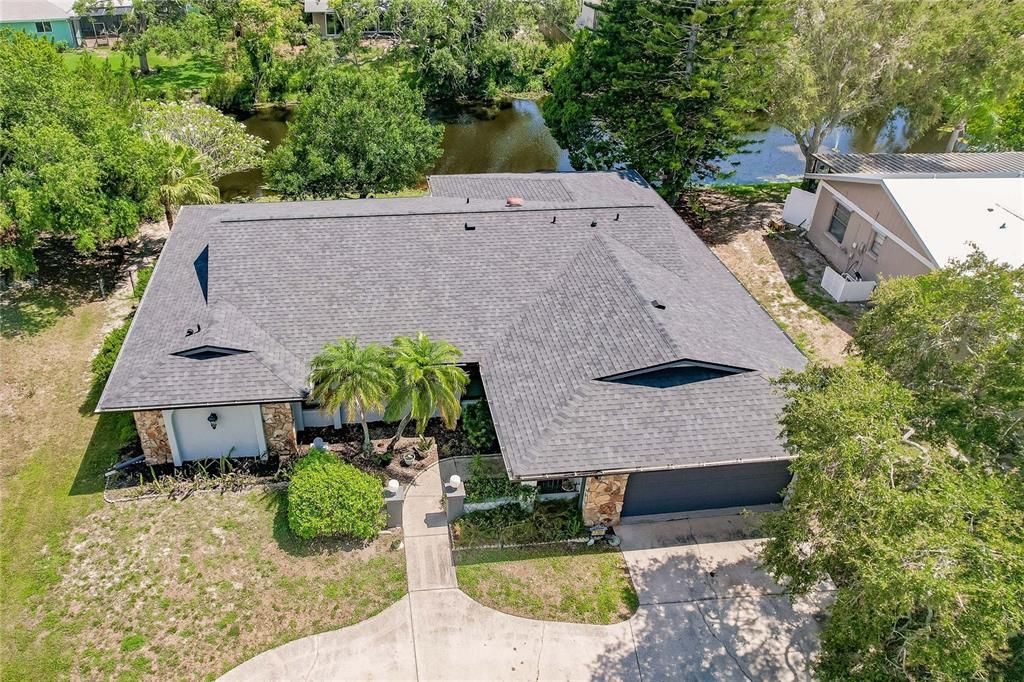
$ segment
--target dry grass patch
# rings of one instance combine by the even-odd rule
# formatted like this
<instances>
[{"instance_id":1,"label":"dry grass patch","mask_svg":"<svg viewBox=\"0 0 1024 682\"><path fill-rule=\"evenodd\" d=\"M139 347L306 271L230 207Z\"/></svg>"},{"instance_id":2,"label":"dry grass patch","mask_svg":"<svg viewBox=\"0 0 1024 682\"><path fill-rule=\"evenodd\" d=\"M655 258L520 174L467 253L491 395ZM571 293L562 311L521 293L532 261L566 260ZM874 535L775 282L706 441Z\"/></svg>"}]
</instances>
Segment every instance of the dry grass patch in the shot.
<instances>
[{"instance_id":1,"label":"dry grass patch","mask_svg":"<svg viewBox=\"0 0 1024 682\"><path fill-rule=\"evenodd\" d=\"M835 303L819 285L826 262L819 252L795 230L783 230L782 203L762 200L762 194L723 193L708 188L691 193L690 203L699 202L699 209L683 208L679 211L694 230L745 287L808 356L829 364L841 363L857 321L867 307L862 304Z\"/></svg>"},{"instance_id":2,"label":"dry grass patch","mask_svg":"<svg viewBox=\"0 0 1024 682\"><path fill-rule=\"evenodd\" d=\"M557 545L550 548L532 548L489 550L468 550L457 553L456 571L460 588L468 595L484 605L509 614L543 620L595 624L610 624L628 619L637 609L638 599L620 551L606 547L587 548L581 545Z\"/></svg>"},{"instance_id":3,"label":"dry grass patch","mask_svg":"<svg viewBox=\"0 0 1024 682\"><path fill-rule=\"evenodd\" d=\"M211 679L260 652L296 638L362 621L399 599L406 591L404 553L395 547L398 537L385 535L368 544L335 541L301 542L288 532L283 493L248 492L198 495L176 502L163 499L108 505L85 519L72 531L67 547L70 557L59 583L38 603L37 618L56 623L75 634L67 640L71 677L83 679Z\"/></svg>"}]
</instances>

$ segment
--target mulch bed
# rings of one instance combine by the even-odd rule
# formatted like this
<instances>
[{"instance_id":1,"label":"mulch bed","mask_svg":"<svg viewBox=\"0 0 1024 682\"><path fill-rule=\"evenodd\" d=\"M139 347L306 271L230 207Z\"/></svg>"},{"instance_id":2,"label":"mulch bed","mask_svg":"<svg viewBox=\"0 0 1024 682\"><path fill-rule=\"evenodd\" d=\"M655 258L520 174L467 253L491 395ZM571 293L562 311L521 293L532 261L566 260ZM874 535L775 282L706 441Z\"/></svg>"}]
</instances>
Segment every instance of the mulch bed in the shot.
<instances>
[{"instance_id":1,"label":"mulch bed","mask_svg":"<svg viewBox=\"0 0 1024 682\"><path fill-rule=\"evenodd\" d=\"M418 437L411 435L414 429L412 424L408 425L406 435L397 442L391 462L386 466L379 466L372 457L364 457L361 452L363 434L360 424L345 424L341 428L327 427L307 428L299 434L299 446L300 456L308 452L314 439L318 437L323 439L327 449L361 469L379 476L384 480L393 478L404 484L411 482L417 474L443 458L477 453L475 448L470 445L461 429L448 430L437 420L431 420L426 429L425 435L434 440L434 446L421 458L409 466L401 465L402 455L412 450L418 443ZM384 453L398 425L376 422L369 425L370 434L375 453Z\"/></svg>"}]
</instances>

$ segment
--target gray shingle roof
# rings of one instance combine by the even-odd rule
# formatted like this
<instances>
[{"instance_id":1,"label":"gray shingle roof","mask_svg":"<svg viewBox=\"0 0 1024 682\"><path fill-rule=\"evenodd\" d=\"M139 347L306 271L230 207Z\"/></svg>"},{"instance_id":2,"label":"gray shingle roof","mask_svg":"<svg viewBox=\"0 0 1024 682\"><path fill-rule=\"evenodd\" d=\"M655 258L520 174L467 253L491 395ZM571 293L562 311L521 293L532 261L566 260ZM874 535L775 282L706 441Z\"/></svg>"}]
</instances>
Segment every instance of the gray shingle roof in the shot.
<instances>
[{"instance_id":1,"label":"gray shingle roof","mask_svg":"<svg viewBox=\"0 0 1024 682\"><path fill-rule=\"evenodd\" d=\"M624 468L659 467L782 456L776 419L781 404L764 377L805 362L791 342L677 215L635 175L611 173L430 178L435 197L186 207L167 243L99 405L101 411L303 399L309 360L325 343L344 336L385 343L397 335L423 331L461 347L465 361L479 364L509 473L520 478ZM600 377L682 359L733 366L751 372L664 389L597 381ZM187 358L175 353L206 346L248 351L214 359ZM209 247L208 303L203 297L192 262ZM505 208L504 197L526 192L523 208ZM649 304L655 298L666 305L662 311Z\"/></svg>"},{"instance_id":2,"label":"gray shingle roof","mask_svg":"<svg viewBox=\"0 0 1024 682\"><path fill-rule=\"evenodd\" d=\"M814 155L816 159L830 167L830 172L890 175L895 174L937 174L960 173L999 174L1014 176L1024 173L1024 152L964 152L958 153L915 154L903 153L844 154L838 153L819 153Z\"/></svg>"}]
</instances>

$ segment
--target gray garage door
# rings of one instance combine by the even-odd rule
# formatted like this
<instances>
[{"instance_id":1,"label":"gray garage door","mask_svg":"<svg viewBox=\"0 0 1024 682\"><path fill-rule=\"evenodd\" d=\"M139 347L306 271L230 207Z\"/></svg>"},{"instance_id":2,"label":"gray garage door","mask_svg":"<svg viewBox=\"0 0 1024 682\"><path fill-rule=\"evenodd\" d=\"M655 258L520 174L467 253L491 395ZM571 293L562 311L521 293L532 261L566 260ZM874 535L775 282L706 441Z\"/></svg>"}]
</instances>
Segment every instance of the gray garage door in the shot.
<instances>
[{"instance_id":1,"label":"gray garage door","mask_svg":"<svg viewBox=\"0 0 1024 682\"><path fill-rule=\"evenodd\" d=\"M716 508L750 506L781 502L779 492L790 480L787 461L685 469L670 471L635 473L630 475L626 490L622 516L628 516L668 513Z\"/></svg>"}]
</instances>

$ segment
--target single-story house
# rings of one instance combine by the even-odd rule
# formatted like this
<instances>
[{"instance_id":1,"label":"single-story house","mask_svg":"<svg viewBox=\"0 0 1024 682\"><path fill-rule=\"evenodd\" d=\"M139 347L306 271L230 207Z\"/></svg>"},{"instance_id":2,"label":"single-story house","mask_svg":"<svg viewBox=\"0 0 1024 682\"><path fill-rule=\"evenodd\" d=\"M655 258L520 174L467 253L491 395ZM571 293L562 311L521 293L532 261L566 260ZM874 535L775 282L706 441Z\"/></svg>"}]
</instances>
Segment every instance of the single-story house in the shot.
<instances>
[{"instance_id":1,"label":"single-story house","mask_svg":"<svg viewBox=\"0 0 1024 682\"><path fill-rule=\"evenodd\" d=\"M425 197L195 206L184 207L162 252L97 408L101 411L133 411L147 461L161 465L222 456L293 456L297 430L351 421L342 411L324 414L309 398L308 363L324 344L342 337L388 344L394 336L422 331L462 349L464 366L486 392L507 474L515 481L581 479L584 519L614 523L624 516L776 503L789 479L788 454L779 439L782 398L769 380L783 370L802 368L806 359L755 300L656 192L636 174L611 172L432 176Z\"/></svg>"},{"instance_id":2,"label":"single-story house","mask_svg":"<svg viewBox=\"0 0 1024 682\"><path fill-rule=\"evenodd\" d=\"M33 36L43 37L55 43L64 43L71 48L78 47L81 43L79 27L72 8L73 0L1 0L0 5L0 28L7 28L26 33Z\"/></svg>"},{"instance_id":3,"label":"single-story house","mask_svg":"<svg viewBox=\"0 0 1024 682\"><path fill-rule=\"evenodd\" d=\"M338 36L345 30L344 18L339 16L329 0L304 0L303 4L307 22L317 27L322 38L333 38ZM373 27L363 32L365 37L384 35L393 35L393 27L389 24L385 14L388 7L388 0L380 0L377 5L377 11L378 15Z\"/></svg>"},{"instance_id":4,"label":"single-story house","mask_svg":"<svg viewBox=\"0 0 1024 682\"><path fill-rule=\"evenodd\" d=\"M321 37L337 37L342 31L342 26L340 18L327 0L304 0L304 10L308 22L316 26L319 30Z\"/></svg>"},{"instance_id":5,"label":"single-story house","mask_svg":"<svg viewBox=\"0 0 1024 682\"><path fill-rule=\"evenodd\" d=\"M838 275L871 283L883 276L918 275L944 265L951 259L965 257L975 245L991 258L1017 266L1024 263L1024 153L896 154L816 154L815 172L806 176L818 182L814 195L795 189L787 201L787 221L805 228L809 240L821 252ZM800 211L793 211L794 204L800 204Z\"/></svg>"}]
</instances>

